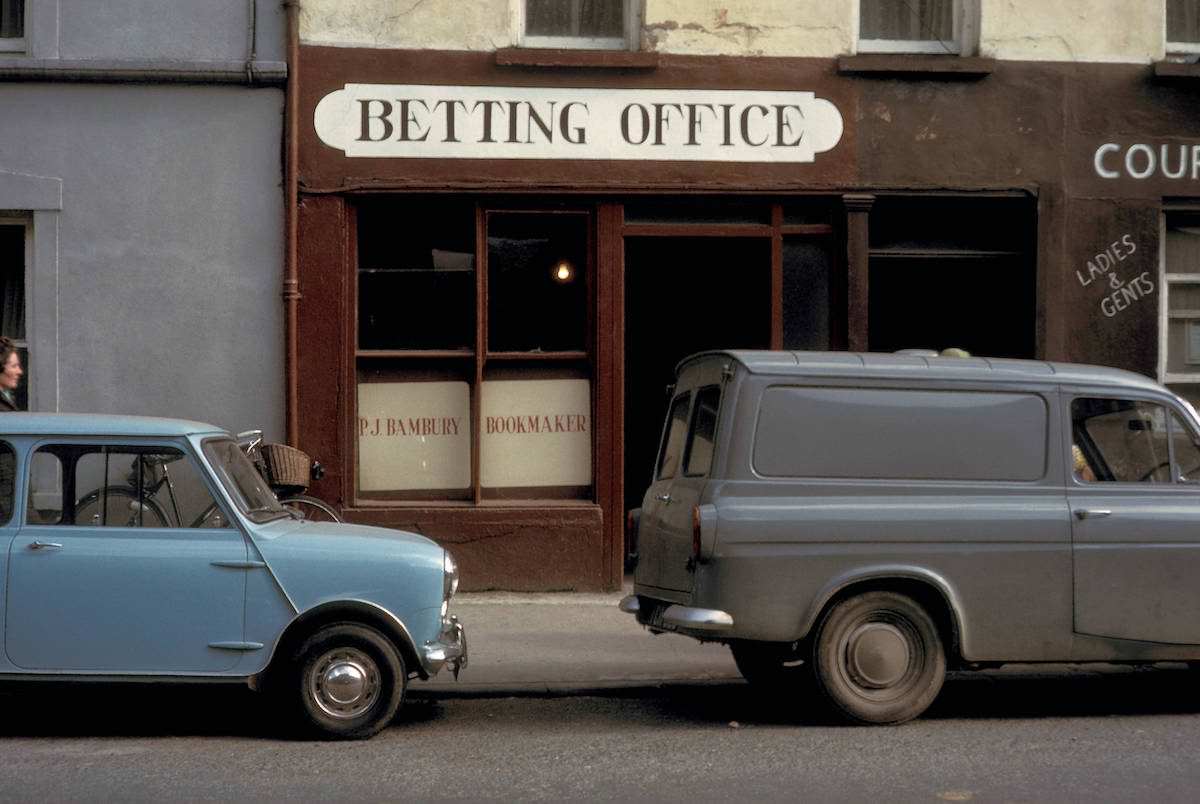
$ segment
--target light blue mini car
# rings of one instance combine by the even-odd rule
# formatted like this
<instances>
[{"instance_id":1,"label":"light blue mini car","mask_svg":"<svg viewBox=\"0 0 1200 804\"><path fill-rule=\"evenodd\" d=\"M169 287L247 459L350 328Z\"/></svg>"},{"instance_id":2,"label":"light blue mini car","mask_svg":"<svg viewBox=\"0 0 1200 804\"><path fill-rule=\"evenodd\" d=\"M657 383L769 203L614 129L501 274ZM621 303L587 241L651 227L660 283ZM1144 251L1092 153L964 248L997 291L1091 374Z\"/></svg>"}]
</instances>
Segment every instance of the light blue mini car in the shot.
<instances>
[{"instance_id":1,"label":"light blue mini car","mask_svg":"<svg viewBox=\"0 0 1200 804\"><path fill-rule=\"evenodd\" d=\"M459 581L450 553L420 535L381 528L304 521L281 505L230 434L208 424L155 418L64 414L0 413L0 529L5 539L4 650L0 660L0 679L238 681L276 696L307 730L335 738L366 738L383 728L399 709L409 678L427 679L447 666L457 674L468 659L464 631L447 609Z\"/></svg>"}]
</instances>

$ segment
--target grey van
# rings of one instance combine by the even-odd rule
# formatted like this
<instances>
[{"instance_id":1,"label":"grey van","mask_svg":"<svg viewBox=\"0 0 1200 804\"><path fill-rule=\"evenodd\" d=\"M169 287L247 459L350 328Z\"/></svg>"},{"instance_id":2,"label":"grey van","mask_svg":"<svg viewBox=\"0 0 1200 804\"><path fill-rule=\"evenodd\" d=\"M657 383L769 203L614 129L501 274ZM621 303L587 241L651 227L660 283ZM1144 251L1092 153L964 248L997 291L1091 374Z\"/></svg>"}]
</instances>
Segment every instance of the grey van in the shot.
<instances>
[{"instance_id":1,"label":"grey van","mask_svg":"<svg viewBox=\"0 0 1200 804\"><path fill-rule=\"evenodd\" d=\"M1141 375L1108 368L1032 361L880 354L727 351L697 354L680 363L652 480L640 510L631 513L636 546L635 593L620 602L646 628L729 644L741 673L754 685L813 682L838 715L862 723L898 723L917 716L937 697L947 669L977 668L1013 662L1121 662L1200 661L1200 424L1190 404Z\"/></svg>"}]
</instances>

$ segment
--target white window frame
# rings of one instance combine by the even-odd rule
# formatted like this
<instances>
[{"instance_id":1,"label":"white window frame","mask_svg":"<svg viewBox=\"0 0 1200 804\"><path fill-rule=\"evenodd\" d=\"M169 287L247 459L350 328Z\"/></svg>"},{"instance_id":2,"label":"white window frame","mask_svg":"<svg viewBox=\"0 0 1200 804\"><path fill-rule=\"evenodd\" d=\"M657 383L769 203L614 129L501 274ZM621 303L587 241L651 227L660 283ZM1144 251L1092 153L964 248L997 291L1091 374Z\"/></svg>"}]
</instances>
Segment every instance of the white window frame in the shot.
<instances>
[{"instance_id":1,"label":"white window frame","mask_svg":"<svg viewBox=\"0 0 1200 804\"><path fill-rule=\"evenodd\" d=\"M1163 26L1165 46L1165 52L1168 57L1175 56L1200 56L1200 42L1177 42L1171 41L1169 37L1170 33L1167 29L1167 23L1166 12L1167 0L1163 0L1162 10L1163 18Z\"/></svg>"},{"instance_id":2,"label":"white window frame","mask_svg":"<svg viewBox=\"0 0 1200 804\"><path fill-rule=\"evenodd\" d=\"M1200 212L1200 205L1166 205L1160 214L1159 223L1159 272L1161 292L1159 296L1159 324L1158 375L1159 381L1166 386L1174 384L1200 386L1200 363L1194 371L1168 373L1169 357L1169 326L1171 319L1194 321L1196 326L1200 326L1200 310L1184 310L1170 311L1170 295L1172 287L1184 285L1200 286L1200 272L1172 273L1167 272L1167 216L1173 212Z\"/></svg>"},{"instance_id":3,"label":"white window frame","mask_svg":"<svg viewBox=\"0 0 1200 804\"><path fill-rule=\"evenodd\" d=\"M32 0L23 0L23 35L19 37L0 37L0 54L27 54L29 50L29 35L30 21L29 8Z\"/></svg>"},{"instance_id":4,"label":"white window frame","mask_svg":"<svg viewBox=\"0 0 1200 804\"><path fill-rule=\"evenodd\" d=\"M625 32L625 37L541 36L534 36L525 34L526 22L526 0L510 0L510 12L514 46L535 49L639 50L642 21L643 0L622 0Z\"/></svg>"},{"instance_id":5,"label":"white window frame","mask_svg":"<svg viewBox=\"0 0 1200 804\"><path fill-rule=\"evenodd\" d=\"M858 53L918 54L931 55L967 55L973 53L977 47L978 41L980 0L954 0L952 27L953 37L952 41L932 40L866 39L860 37L862 10L860 1L853 21Z\"/></svg>"}]
</instances>

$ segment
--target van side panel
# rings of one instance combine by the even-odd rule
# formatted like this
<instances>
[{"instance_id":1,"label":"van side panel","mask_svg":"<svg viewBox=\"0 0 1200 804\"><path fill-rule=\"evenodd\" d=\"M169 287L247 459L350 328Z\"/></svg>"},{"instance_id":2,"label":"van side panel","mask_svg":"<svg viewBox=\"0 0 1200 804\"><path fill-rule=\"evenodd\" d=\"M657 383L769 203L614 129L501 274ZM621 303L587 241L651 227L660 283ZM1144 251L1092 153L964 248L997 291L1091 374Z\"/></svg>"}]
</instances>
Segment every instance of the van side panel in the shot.
<instances>
[{"instance_id":1,"label":"van side panel","mask_svg":"<svg viewBox=\"0 0 1200 804\"><path fill-rule=\"evenodd\" d=\"M843 432L836 438L794 438L780 425L761 433L755 428L761 401L775 390L803 387L791 381L785 386L760 375L739 384L737 426L730 432L723 479L711 479L702 500L717 508L716 542L712 559L698 568L693 605L724 610L733 616L737 638L782 641L804 638L827 600L849 585L881 576L926 579L956 605L961 653L969 661L1029 661L1061 659L1070 653L1072 639L1071 524L1063 483L1065 452L1056 389L1050 386L996 389L992 387L938 387L939 383L922 383L919 413L927 430L910 429L920 437L902 436L906 419L894 419L891 432L858 417L842 417L844 424L858 422L859 432ZM853 454L870 450L891 456L884 464L892 477L768 477L754 470L761 443L771 442L773 468L788 462L782 443L791 438L791 451L814 445L812 460L850 472ZM1039 464L1034 479L927 479L939 465L941 444L928 448L930 423L955 422L936 435L953 450L989 449L999 459L990 463L986 454L956 468L971 477L1028 478L1031 464ZM850 380L843 402L860 389L875 407L903 409L913 388ZM804 418L803 399L794 397L792 415ZM993 416L981 417L966 413L981 403ZM985 430L974 440L961 428ZM953 413L926 417L929 410ZM1019 438L1023 444L1007 445L1004 441Z\"/></svg>"}]
</instances>

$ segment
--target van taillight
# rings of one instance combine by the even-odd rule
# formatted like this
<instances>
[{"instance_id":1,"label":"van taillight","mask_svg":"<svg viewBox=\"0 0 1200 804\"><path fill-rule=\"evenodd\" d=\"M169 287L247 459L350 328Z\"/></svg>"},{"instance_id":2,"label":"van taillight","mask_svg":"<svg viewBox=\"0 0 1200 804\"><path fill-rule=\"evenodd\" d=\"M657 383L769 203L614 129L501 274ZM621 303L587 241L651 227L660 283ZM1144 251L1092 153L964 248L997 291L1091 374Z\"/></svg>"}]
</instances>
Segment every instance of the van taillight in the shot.
<instances>
[{"instance_id":1,"label":"van taillight","mask_svg":"<svg viewBox=\"0 0 1200 804\"><path fill-rule=\"evenodd\" d=\"M694 506L692 513L692 522L693 526L692 535L692 554L694 558L699 559L701 551L701 514L699 506Z\"/></svg>"}]
</instances>

